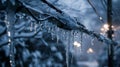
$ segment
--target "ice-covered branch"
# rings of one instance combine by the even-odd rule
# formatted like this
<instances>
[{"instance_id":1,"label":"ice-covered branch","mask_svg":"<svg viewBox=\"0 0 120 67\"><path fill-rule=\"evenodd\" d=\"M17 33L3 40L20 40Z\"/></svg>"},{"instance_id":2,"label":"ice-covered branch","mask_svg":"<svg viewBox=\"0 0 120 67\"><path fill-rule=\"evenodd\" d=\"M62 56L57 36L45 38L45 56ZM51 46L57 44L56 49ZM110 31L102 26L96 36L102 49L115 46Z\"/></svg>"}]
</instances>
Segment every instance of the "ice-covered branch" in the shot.
<instances>
[{"instance_id":1,"label":"ice-covered branch","mask_svg":"<svg viewBox=\"0 0 120 67\"><path fill-rule=\"evenodd\" d=\"M42 19L40 17L40 19L35 16L32 12L31 9L27 8L29 7L27 6L22 2L18 0L18 3L21 4L22 8L25 8L28 13L33 17L31 18L34 18L37 22L46 20L52 17L53 16L48 15L48 16ZM19 9L18 7L17 9Z\"/></svg>"},{"instance_id":2,"label":"ice-covered branch","mask_svg":"<svg viewBox=\"0 0 120 67\"><path fill-rule=\"evenodd\" d=\"M59 21L57 22L52 22L55 24L59 27L64 29L71 30L78 30L89 35L98 39L98 40L107 44L112 44L117 45L118 43L112 40L108 39L108 38L96 33L92 31L90 31L83 26L85 25L79 24L78 24L76 20L68 15L69 14L63 13L65 12L59 13L59 12L56 14L52 14L54 13L48 14L53 16L54 17L50 19L54 21L55 20ZM29 6L31 5L23 5L25 6L29 9L31 9L36 12L41 13L41 12L31 7ZM54 9L54 7L53 6L55 5L50 6L52 5L49 4L45 2L48 2L45 0L44 4L45 3L49 5L48 6ZM55 9L56 11L56 6ZM41 9L41 11L42 11L42 10Z\"/></svg>"},{"instance_id":3,"label":"ice-covered branch","mask_svg":"<svg viewBox=\"0 0 120 67\"><path fill-rule=\"evenodd\" d=\"M47 46L48 46L48 43L42 38L40 38L43 43Z\"/></svg>"},{"instance_id":4,"label":"ice-covered branch","mask_svg":"<svg viewBox=\"0 0 120 67\"><path fill-rule=\"evenodd\" d=\"M79 29L80 31L85 33L91 36L96 38L100 41L105 43L108 44L118 45L118 43L102 35L94 32L95 31L89 31L88 29L80 27Z\"/></svg>"},{"instance_id":5,"label":"ice-covered branch","mask_svg":"<svg viewBox=\"0 0 120 67\"><path fill-rule=\"evenodd\" d=\"M35 33L35 31L27 33L22 33L20 34L16 33L14 37L15 38L26 38L27 37L28 38L33 37L39 33L40 32L40 28L39 27L36 31Z\"/></svg>"}]
</instances>

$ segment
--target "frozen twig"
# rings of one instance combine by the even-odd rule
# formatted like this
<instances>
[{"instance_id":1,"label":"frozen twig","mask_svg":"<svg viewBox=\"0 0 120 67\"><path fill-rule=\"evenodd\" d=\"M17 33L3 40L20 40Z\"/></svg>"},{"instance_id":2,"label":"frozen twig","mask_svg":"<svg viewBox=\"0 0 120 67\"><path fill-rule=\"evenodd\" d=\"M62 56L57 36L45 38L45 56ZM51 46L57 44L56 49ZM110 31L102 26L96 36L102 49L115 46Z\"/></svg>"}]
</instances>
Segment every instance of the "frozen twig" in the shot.
<instances>
[{"instance_id":1,"label":"frozen twig","mask_svg":"<svg viewBox=\"0 0 120 67\"><path fill-rule=\"evenodd\" d=\"M52 17L51 15L50 17L50 15L43 19L40 19L38 18L32 13L30 8L27 8L29 7L25 5L25 4L18 0L18 1L27 11L37 22L42 21L43 21Z\"/></svg>"},{"instance_id":2,"label":"frozen twig","mask_svg":"<svg viewBox=\"0 0 120 67\"><path fill-rule=\"evenodd\" d=\"M43 43L47 46L48 46L48 43L42 38L40 38Z\"/></svg>"},{"instance_id":3,"label":"frozen twig","mask_svg":"<svg viewBox=\"0 0 120 67\"><path fill-rule=\"evenodd\" d=\"M38 26L38 28L35 33L33 30L33 32L25 33L18 34L17 32L14 37L15 38L29 38L33 37L39 33L40 32L40 28Z\"/></svg>"}]
</instances>

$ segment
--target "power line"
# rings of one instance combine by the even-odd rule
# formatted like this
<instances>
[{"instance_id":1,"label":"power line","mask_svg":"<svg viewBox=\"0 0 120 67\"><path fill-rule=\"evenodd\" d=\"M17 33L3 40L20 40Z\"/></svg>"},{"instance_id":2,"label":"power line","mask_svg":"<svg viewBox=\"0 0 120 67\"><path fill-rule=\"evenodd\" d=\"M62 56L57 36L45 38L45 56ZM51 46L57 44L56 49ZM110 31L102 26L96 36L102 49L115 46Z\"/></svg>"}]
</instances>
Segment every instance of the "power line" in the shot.
<instances>
[{"instance_id":1,"label":"power line","mask_svg":"<svg viewBox=\"0 0 120 67\"><path fill-rule=\"evenodd\" d=\"M103 23L104 23L103 19L104 18L100 16L97 10L94 6L90 0L87 0L90 5L96 14L99 18L99 20Z\"/></svg>"}]
</instances>

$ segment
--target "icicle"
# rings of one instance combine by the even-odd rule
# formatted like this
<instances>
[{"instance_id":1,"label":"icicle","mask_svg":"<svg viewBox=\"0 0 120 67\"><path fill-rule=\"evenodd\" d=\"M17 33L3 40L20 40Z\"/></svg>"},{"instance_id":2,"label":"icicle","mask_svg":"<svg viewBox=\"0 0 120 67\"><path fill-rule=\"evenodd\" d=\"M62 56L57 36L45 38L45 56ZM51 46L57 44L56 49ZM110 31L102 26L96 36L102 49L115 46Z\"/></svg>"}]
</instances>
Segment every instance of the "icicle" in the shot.
<instances>
[{"instance_id":1,"label":"icicle","mask_svg":"<svg viewBox=\"0 0 120 67\"><path fill-rule=\"evenodd\" d=\"M30 26L30 31L33 31L33 23L31 21Z\"/></svg>"},{"instance_id":2,"label":"icicle","mask_svg":"<svg viewBox=\"0 0 120 67\"><path fill-rule=\"evenodd\" d=\"M78 41L79 41L80 36L79 38L78 33L78 31L73 31L75 30L71 31L72 40L71 41L71 46L72 54L77 51L75 51L76 47L77 47L81 46L79 44L75 45L77 46L75 47L74 43ZM73 61L73 54L71 58L71 64Z\"/></svg>"},{"instance_id":3,"label":"icicle","mask_svg":"<svg viewBox=\"0 0 120 67\"><path fill-rule=\"evenodd\" d=\"M62 35L61 36L63 41L65 39L64 35L65 37L65 30L62 29Z\"/></svg>"},{"instance_id":4,"label":"icicle","mask_svg":"<svg viewBox=\"0 0 120 67\"><path fill-rule=\"evenodd\" d=\"M43 25L39 20L39 25L41 31L43 29Z\"/></svg>"},{"instance_id":5,"label":"icicle","mask_svg":"<svg viewBox=\"0 0 120 67\"><path fill-rule=\"evenodd\" d=\"M70 46L71 50L70 48L71 52L72 55L71 56L70 64L74 63L73 62L73 58L74 56L73 55L75 51L76 48L75 47L73 43L77 40L75 40L76 38L77 31L76 33L73 29L70 33L70 38L71 36L70 41L71 45L70 43L71 48Z\"/></svg>"},{"instance_id":6,"label":"icicle","mask_svg":"<svg viewBox=\"0 0 120 67\"><path fill-rule=\"evenodd\" d=\"M83 33L83 36L86 40L87 36L87 35Z\"/></svg>"},{"instance_id":7,"label":"icicle","mask_svg":"<svg viewBox=\"0 0 120 67\"><path fill-rule=\"evenodd\" d=\"M37 30L37 25L34 21L34 31L36 34Z\"/></svg>"},{"instance_id":8,"label":"icicle","mask_svg":"<svg viewBox=\"0 0 120 67\"><path fill-rule=\"evenodd\" d=\"M72 36L71 41L71 50L72 54L70 63L73 63L73 57L74 49L74 45L72 44L74 41L74 34L75 36L73 29L71 32L71 38Z\"/></svg>"},{"instance_id":9,"label":"icicle","mask_svg":"<svg viewBox=\"0 0 120 67\"><path fill-rule=\"evenodd\" d=\"M54 35L53 31L54 33L54 28L52 26L51 31L51 35L53 41L54 39Z\"/></svg>"},{"instance_id":10,"label":"icicle","mask_svg":"<svg viewBox=\"0 0 120 67\"><path fill-rule=\"evenodd\" d=\"M44 24L44 29L47 30L47 21L45 21Z\"/></svg>"},{"instance_id":11,"label":"icicle","mask_svg":"<svg viewBox=\"0 0 120 67\"><path fill-rule=\"evenodd\" d=\"M94 38L92 38L91 40L91 44L93 47L94 43Z\"/></svg>"},{"instance_id":12,"label":"icicle","mask_svg":"<svg viewBox=\"0 0 120 67\"><path fill-rule=\"evenodd\" d=\"M70 49L70 45L71 37L70 39L71 35L70 34L72 33L66 32L65 39L66 37L65 41L66 39L66 61L67 67L69 67L70 63L69 65L69 55ZM66 36L67 35L69 36Z\"/></svg>"},{"instance_id":13,"label":"icicle","mask_svg":"<svg viewBox=\"0 0 120 67\"><path fill-rule=\"evenodd\" d=\"M68 33L67 31L64 31L64 38L65 44L68 44L67 39L68 41L68 35L67 37Z\"/></svg>"},{"instance_id":14,"label":"icicle","mask_svg":"<svg viewBox=\"0 0 120 67\"><path fill-rule=\"evenodd\" d=\"M74 34L74 41L78 41L80 37L79 36L78 31L75 31Z\"/></svg>"},{"instance_id":15,"label":"icicle","mask_svg":"<svg viewBox=\"0 0 120 67\"><path fill-rule=\"evenodd\" d=\"M75 36L75 31L73 29L71 32L71 36L73 37L72 40L73 43L75 41L75 37L74 34Z\"/></svg>"},{"instance_id":16,"label":"icicle","mask_svg":"<svg viewBox=\"0 0 120 67\"><path fill-rule=\"evenodd\" d=\"M59 28L56 28L56 31L57 35L56 33L57 37L57 45L59 41Z\"/></svg>"},{"instance_id":17,"label":"icicle","mask_svg":"<svg viewBox=\"0 0 120 67\"><path fill-rule=\"evenodd\" d=\"M80 49L80 53L82 53L82 49L83 39L83 33L81 31L80 36L80 45L81 43Z\"/></svg>"},{"instance_id":18,"label":"icicle","mask_svg":"<svg viewBox=\"0 0 120 67\"><path fill-rule=\"evenodd\" d=\"M69 51L68 53L69 49L68 45L69 45L67 42L66 47L66 61L67 67L69 67ZM68 39L69 36L65 37L66 39L64 40ZM66 35L65 34L65 36L66 36Z\"/></svg>"},{"instance_id":19,"label":"icicle","mask_svg":"<svg viewBox=\"0 0 120 67\"><path fill-rule=\"evenodd\" d=\"M61 34L60 32L59 36L59 40L60 39L64 41L64 30L62 29L60 29Z\"/></svg>"}]
</instances>

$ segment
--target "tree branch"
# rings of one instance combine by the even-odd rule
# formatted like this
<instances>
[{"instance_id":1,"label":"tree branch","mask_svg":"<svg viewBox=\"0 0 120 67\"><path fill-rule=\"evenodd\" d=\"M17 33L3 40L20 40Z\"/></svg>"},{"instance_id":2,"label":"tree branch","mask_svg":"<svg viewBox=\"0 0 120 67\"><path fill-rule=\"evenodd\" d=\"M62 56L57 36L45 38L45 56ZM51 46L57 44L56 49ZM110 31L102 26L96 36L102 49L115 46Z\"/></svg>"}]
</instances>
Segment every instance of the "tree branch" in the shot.
<instances>
[{"instance_id":1,"label":"tree branch","mask_svg":"<svg viewBox=\"0 0 120 67\"><path fill-rule=\"evenodd\" d=\"M26 10L37 22L42 21L43 21L52 17L52 16L49 15L49 16L43 19L39 19L31 12L31 8L30 10L29 8L25 6L25 4L18 0L18 3L20 3L22 7L26 9Z\"/></svg>"},{"instance_id":2,"label":"tree branch","mask_svg":"<svg viewBox=\"0 0 120 67\"><path fill-rule=\"evenodd\" d=\"M62 14L60 13L54 14L56 15L52 15L53 17L54 18L60 22L56 23L54 21L55 24L59 26L59 23L61 25L63 29L74 30L78 30L89 35L98 39L98 40L107 44L111 44L118 45L118 43L112 40L110 40L110 39L103 36L92 31L90 31L84 27L85 26L81 24L77 24L77 20L76 22L75 19L71 18L69 15L62 12ZM29 9L31 9L36 12L40 13L42 13L38 11L28 5L23 5L25 6ZM59 12L59 10L57 11L57 9L53 7L53 4L52 7L49 3L48 4L46 0L41 0L45 3L49 5L47 6L51 6L50 7L55 9L58 13Z\"/></svg>"},{"instance_id":3,"label":"tree branch","mask_svg":"<svg viewBox=\"0 0 120 67\"><path fill-rule=\"evenodd\" d=\"M48 46L48 43L42 38L40 38L43 43L47 46Z\"/></svg>"},{"instance_id":4,"label":"tree branch","mask_svg":"<svg viewBox=\"0 0 120 67\"><path fill-rule=\"evenodd\" d=\"M15 38L29 38L33 37L39 33L41 29L39 28L35 31L37 32L32 31L34 32L24 33L18 34L16 33L14 37Z\"/></svg>"}]
</instances>

